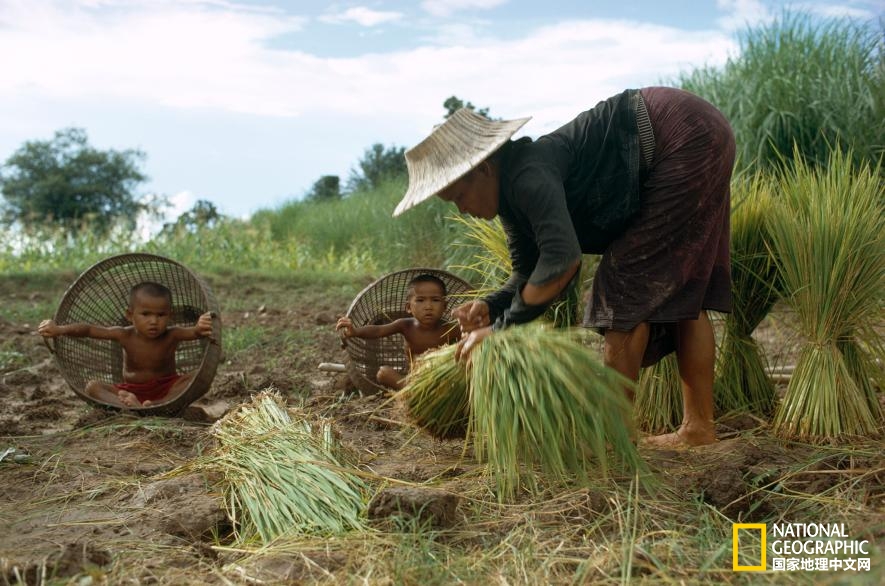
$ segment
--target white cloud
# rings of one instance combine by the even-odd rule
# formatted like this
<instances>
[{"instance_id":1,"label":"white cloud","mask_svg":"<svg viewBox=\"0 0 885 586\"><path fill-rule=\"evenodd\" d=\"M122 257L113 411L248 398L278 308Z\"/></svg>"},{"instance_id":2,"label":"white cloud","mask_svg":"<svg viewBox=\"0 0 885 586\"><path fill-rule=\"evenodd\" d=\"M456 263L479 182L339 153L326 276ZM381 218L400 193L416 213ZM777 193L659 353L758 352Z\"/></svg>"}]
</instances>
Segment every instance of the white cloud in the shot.
<instances>
[{"instance_id":1,"label":"white cloud","mask_svg":"<svg viewBox=\"0 0 885 586\"><path fill-rule=\"evenodd\" d=\"M330 14L320 17L320 20L331 23L354 22L362 26L371 27L387 22L395 21L401 19L403 15L399 12L389 11L377 11L361 6L349 8L341 13Z\"/></svg>"},{"instance_id":2,"label":"white cloud","mask_svg":"<svg viewBox=\"0 0 885 586\"><path fill-rule=\"evenodd\" d=\"M717 0L717 6L722 10L726 12L725 16L718 19L718 23L725 31L733 31L742 29L753 25L771 20L773 16L761 0Z\"/></svg>"},{"instance_id":3,"label":"white cloud","mask_svg":"<svg viewBox=\"0 0 885 586\"><path fill-rule=\"evenodd\" d=\"M196 196L189 190L183 190L167 198L170 207L165 208L162 217L157 218L145 213L140 214L137 220L136 232L141 240L146 241L155 235L163 228L164 224L173 222L182 214L192 209L197 200Z\"/></svg>"},{"instance_id":4,"label":"white cloud","mask_svg":"<svg viewBox=\"0 0 885 586\"><path fill-rule=\"evenodd\" d=\"M151 3L129 2L109 11L70 9L67 3L34 3L23 1L0 3L0 21L7 25L0 39L0 54L18 56L6 61L0 81L0 96L65 98L190 109L210 109L269 116L328 115L373 116L388 115L404 121L417 114L438 116L441 101L453 94L489 108L498 116L548 112L564 122L565 117L624 87L653 82L695 65L722 63L734 43L725 33L688 31L628 21L590 20L568 22L530 31L519 39L503 41L487 38L460 45L444 47L432 46L347 58L322 58L302 52L267 48L268 39L301 28L302 20L220 3Z\"/></svg>"},{"instance_id":5,"label":"white cloud","mask_svg":"<svg viewBox=\"0 0 885 586\"><path fill-rule=\"evenodd\" d=\"M467 10L485 10L497 7L508 2L508 0L424 0L421 5L424 10L433 16L446 17L456 12Z\"/></svg>"},{"instance_id":6,"label":"white cloud","mask_svg":"<svg viewBox=\"0 0 885 586\"><path fill-rule=\"evenodd\" d=\"M866 9L845 5L815 4L806 8L807 11L821 16L827 18L839 18L844 17L862 20L872 20L882 16ZM804 5L798 5L796 9L801 9Z\"/></svg>"}]
</instances>

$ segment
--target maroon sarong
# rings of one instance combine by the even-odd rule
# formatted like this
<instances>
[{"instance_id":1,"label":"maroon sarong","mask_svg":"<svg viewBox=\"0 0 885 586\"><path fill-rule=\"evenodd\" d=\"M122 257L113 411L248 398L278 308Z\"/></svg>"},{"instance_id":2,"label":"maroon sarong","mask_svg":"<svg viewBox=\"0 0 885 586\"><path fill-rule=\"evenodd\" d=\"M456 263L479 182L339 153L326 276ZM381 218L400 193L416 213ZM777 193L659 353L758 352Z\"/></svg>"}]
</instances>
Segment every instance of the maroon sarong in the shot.
<instances>
[{"instance_id":1,"label":"maroon sarong","mask_svg":"<svg viewBox=\"0 0 885 586\"><path fill-rule=\"evenodd\" d=\"M655 149L652 164L642 185L639 213L620 237L615 240L604 253L595 276L584 325L627 332L642 322L650 322L650 340L643 359L643 367L654 364L676 348L676 321L697 319L702 309L731 312L732 304L730 265L730 185L735 153L733 133L726 119L714 106L693 94L672 88L655 87L641 90L654 131Z\"/></svg>"},{"instance_id":2,"label":"maroon sarong","mask_svg":"<svg viewBox=\"0 0 885 586\"><path fill-rule=\"evenodd\" d=\"M174 384L182 376L177 374L174 374L154 379L144 383L118 383L113 385L116 389L133 393L141 404L147 401L157 401L163 399L167 395Z\"/></svg>"}]
</instances>

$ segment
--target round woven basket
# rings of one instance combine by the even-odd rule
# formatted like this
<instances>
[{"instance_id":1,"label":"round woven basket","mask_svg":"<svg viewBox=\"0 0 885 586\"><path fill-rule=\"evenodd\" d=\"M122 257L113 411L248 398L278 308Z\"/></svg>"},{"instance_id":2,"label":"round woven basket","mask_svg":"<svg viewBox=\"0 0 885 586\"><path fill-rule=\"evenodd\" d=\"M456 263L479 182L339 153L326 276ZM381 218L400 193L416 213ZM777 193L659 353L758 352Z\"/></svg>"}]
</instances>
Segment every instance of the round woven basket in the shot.
<instances>
[{"instance_id":1,"label":"round woven basket","mask_svg":"<svg viewBox=\"0 0 885 586\"><path fill-rule=\"evenodd\" d=\"M447 306L442 319L452 319L451 311L462 302L472 297L473 289L470 284L459 277L444 270L427 268L410 268L388 274L371 283L355 297L346 314L355 327L384 324L409 315L406 309L409 282L418 275L427 274L440 278L446 284ZM379 339L346 338L344 344L348 355L347 372L355 387L365 393L374 393L387 389L377 383L375 377L380 366L389 366L405 374L408 369L404 338L397 334Z\"/></svg>"},{"instance_id":2,"label":"round woven basket","mask_svg":"<svg viewBox=\"0 0 885 586\"><path fill-rule=\"evenodd\" d=\"M189 386L182 392L159 403L137 410L139 414L174 415L208 391L221 358L221 325L219 308L211 291L205 282L183 265L166 257L143 253L131 253L107 258L87 269L64 293L54 317L57 324L86 323L108 327L129 325L125 317L131 288L141 282L152 281L168 287L172 294L172 314L169 325L193 326L202 313L213 312L213 341L206 338L178 343L176 354L177 373L195 373ZM93 380L113 384L123 381L123 349L116 341L60 336L46 341L65 380L77 395L88 402L106 408L117 408L96 400L85 393L86 385Z\"/></svg>"}]
</instances>

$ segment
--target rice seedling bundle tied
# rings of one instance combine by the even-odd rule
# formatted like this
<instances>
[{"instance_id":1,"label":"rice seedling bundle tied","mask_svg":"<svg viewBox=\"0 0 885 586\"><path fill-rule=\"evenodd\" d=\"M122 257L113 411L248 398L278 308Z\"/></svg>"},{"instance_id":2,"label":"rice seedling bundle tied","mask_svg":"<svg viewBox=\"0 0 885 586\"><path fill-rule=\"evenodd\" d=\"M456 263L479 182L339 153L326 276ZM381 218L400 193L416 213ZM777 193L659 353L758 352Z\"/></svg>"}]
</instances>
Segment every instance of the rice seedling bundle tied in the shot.
<instances>
[{"instance_id":1,"label":"rice seedling bundle tied","mask_svg":"<svg viewBox=\"0 0 885 586\"><path fill-rule=\"evenodd\" d=\"M417 425L435 437L442 439L461 438L465 435L468 424L468 405L467 376L464 366L454 360L456 345L449 345L426 353L419 357L408 377L406 386L400 393L404 400L410 419Z\"/></svg>"},{"instance_id":2,"label":"rice seedling bundle tied","mask_svg":"<svg viewBox=\"0 0 885 586\"><path fill-rule=\"evenodd\" d=\"M643 464L632 441L631 409L623 387L632 383L594 357L574 333L537 324L531 324L503 330L485 339L473 352L469 370L470 432L477 458L486 462L496 479L499 499L514 495L523 480L534 488L533 476L521 474L521 465L537 465L555 480L587 480L592 473L607 474L610 453L631 471L640 469Z\"/></svg>"},{"instance_id":3,"label":"rice seedling bundle tied","mask_svg":"<svg viewBox=\"0 0 885 586\"><path fill-rule=\"evenodd\" d=\"M363 525L364 485L358 476L349 472L342 461L342 449L337 446L328 422L311 422L307 418L291 417L279 393L265 391L256 396L250 404L244 405L215 424L213 433L219 445L206 467L223 478L226 506L240 542L259 541L265 544L282 535L305 534L326 535L361 529Z\"/></svg>"},{"instance_id":4,"label":"rice seedling bundle tied","mask_svg":"<svg viewBox=\"0 0 885 586\"><path fill-rule=\"evenodd\" d=\"M715 393L716 406L720 411L747 410L767 416L774 409L775 388L766 373L765 359L751 334L771 310L778 298L777 269L770 250L770 238L766 223L772 211L771 180L760 172L747 179L737 180L733 184L733 203L731 215L731 254L733 290L733 311L725 317L724 337L718 353Z\"/></svg>"},{"instance_id":5,"label":"rice seedling bundle tied","mask_svg":"<svg viewBox=\"0 0 885 586\"><path fill-rule=\"evenodd\" d=\"M771 237L785 290L785 297L796 312L801 333L806 340L783 401L775 414L774 428L784 435L817 438L875 434L882 424L882 412L870 377L882 383L882 342L877 329L882 327L885 284L885 202L880 169L851 166L851 155L836 151L825 169L813 169L799 159L794 170L783 173L780 179L781 195L770 222Z\"/></svg>"}]
</instances>

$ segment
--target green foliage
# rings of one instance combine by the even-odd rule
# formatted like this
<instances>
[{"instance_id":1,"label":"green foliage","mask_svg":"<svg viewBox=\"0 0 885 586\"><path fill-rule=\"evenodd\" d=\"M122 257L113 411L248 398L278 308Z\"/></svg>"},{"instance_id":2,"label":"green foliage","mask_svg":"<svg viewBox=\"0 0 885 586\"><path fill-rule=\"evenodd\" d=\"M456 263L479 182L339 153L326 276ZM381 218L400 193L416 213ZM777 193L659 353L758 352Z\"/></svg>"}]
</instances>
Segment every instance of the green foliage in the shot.
<instances>
[{"instance_id":1,"label":"green foliage","mask_svg":"<svg viewBox=\"0 0 885 586\"><path fill-rule=\"evenodd\" d=\"M314 184L306 196L306 199L310 201L337 200L341 198L340 179L337 175L323 175Z\"/></svg>"},{"instance_id":2,"label":"green foliage","mask_svg":"<svg viewBox=\"0 0 885 586\"><path fill-rule=\"evenodd\" d=\"M137 200L133 191L147 178L139 168L145 155L138 150L106 151L96 150L88 144L86 132L81 129L70 128L55 132L54 139L47 141L28 141L7 160L0 173L0 182L5 200L4 221L8 224L16 223L31 227L42 224L48 220L58 223L70 231L79 227L84 220L89 220L91 228L105 233L117 220L125 221L130 229L134 227L137 214L152 207Z\"/></svg>"},{"instance_id":3,"label":"green foliage","mask_svg":"<svg viewBox=\"0 0 885 586\"><path fill-rule=\"evenodd\" d=\"M358 169L352 169L347 185L349 192L369 191L378 189L387 181L405 177L407 173L404 155L405 147L397 147L393 146L386 148L379 142L366 149L358 164Z\"/></svg>"},{"instance_id":4,"label":"green foliage","mask_svg":"<svg viewBox=\"0 0 885 586\"><path fill-rule=\"evenodd\" d=\"M177 218L175 222L165 224L162 230L164 234L177 231L192 231L205 228L213 228L217 223L226 217L218 211L216 206L212 202L205 200L198 200L191 209L183 213Z\"/></svg>"},{"instance_id":5,"label":"green foliage","mask_svg":"<svg viewBox=\"0 0 885 586\"><path fill-rule=\"evenodd\" d=\"M881 25L844 19L821 19L805 14L786 14L770 24L749 29L740 36L740 53L727 61L722 69L702 68L681 76L676 84L709 100L721 110L732 124L738 147L738 159L742 165L775 168L790 162L796 144L796 153L812 164L825 164L832 149L851 147L855 162L867 161L875 165L883 155L885 128L885 47Z\"/></svg>"},{"instance_id":6,"label":"green foliage","mask_svg":"<svg viewBox=\"0 0 885 586\"><path fill-rule=\"evenodd\" d=\"M477 109L470 101L465 102L453 95L444 101L443 106L446 111L444 118L448 119L452 115L461 108L467 108L486 118L490 118L489 113L489 108L481 108Z\"/></svg>"}]
</instances>

